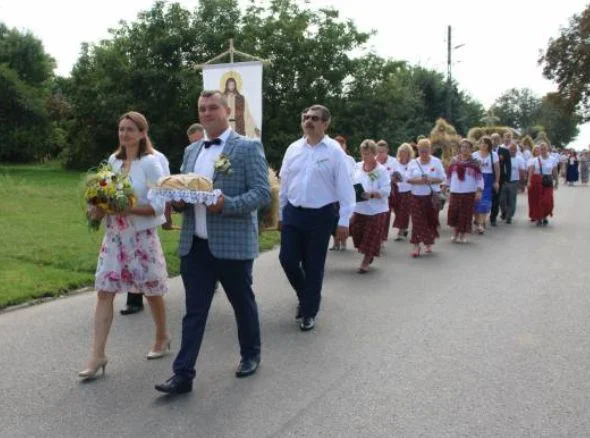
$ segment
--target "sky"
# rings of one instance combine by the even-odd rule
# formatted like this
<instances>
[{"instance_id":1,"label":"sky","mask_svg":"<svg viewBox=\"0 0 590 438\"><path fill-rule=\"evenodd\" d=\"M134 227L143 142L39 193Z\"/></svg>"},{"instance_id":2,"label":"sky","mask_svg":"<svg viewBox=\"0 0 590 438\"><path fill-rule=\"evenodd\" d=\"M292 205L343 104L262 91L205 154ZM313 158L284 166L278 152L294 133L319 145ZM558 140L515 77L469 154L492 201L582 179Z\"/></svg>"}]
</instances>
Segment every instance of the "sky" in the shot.
<instances>
[{"instance_id":1,"label":"sky","mask_svg":"<svg viewBox=\"0 0 590 438\"><path fill-rule=\"evenodd\" d=\"M511 88L529 87L540 96L556 89L556 85L542 77L542 68L536 63L551 37L558 36L560 27L566 26L571 15L582 11L590 0L554 0L543 2L532 0L448 0L444 1L428 0L397 1L393 0L309 0L310 7L317 8L329 6L338 9L342 17L352 19L360 30L378 32L369 42L367 47L381 56L401 59L446 73L447 65L447 25L452 26L452 46L464 45L452 52L453 63L452 72L460 88L488 107L505 91ZM43 41L46 51L57 60L57 74L68 75L78 57L81 42L97 42L109 36L108 29L118 25L119 20L133 21L139 11L149 9L154 0L103 0L99 1L75 0L0 0L0 20L10 27L29 30ZM578 148L590 143L590 124L582 125L580 136L572 144ZM184 7L191 10L197 8L198 0L179 0ZM269 0L255 0L264 5ZM247 0L239 0L245 5Z\"/></svg>"}]
</instances>

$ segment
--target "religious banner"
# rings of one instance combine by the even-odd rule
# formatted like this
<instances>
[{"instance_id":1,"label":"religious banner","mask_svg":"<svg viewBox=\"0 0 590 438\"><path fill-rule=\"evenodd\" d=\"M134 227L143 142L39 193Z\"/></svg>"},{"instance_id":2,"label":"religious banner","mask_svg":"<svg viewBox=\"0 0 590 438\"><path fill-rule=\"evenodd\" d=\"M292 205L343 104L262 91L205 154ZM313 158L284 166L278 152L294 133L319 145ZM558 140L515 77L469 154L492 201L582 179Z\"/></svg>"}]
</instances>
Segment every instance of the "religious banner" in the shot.
<instances>
[{"instance_id":1,"label":"religious banner","mask_svg":"<svg viewBox=\"0 0 590 438\"><path fill-rule=\"evenodd\" d=\"M232 127L237 133L250 137L260 137L262 125L262 62L247 62L203 65L203 81L204 89L211 90L220 90L226 98L231 109L230 122Z\"/></svg>"}]
</instances>

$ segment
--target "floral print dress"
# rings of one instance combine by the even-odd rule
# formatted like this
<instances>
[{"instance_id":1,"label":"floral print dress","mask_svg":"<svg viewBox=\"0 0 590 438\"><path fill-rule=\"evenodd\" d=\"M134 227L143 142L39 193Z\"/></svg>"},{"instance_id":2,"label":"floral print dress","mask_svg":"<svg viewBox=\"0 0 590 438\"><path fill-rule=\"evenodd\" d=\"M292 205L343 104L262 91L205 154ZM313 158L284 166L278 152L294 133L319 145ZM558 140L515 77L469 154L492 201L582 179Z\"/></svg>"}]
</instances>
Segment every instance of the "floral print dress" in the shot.
<instances>
[{"instance_id":1,"label":"floral print dress","mask_svg":"<svg viewBox=\"0 0 590 438\"><path fill-rule=\"evenodd\" d=\"M137 232L133 225L133 216L108 215L105 220L106 230L101 246L96 273L95 287L97 291L111 292L116 293L122 292L143 293L147 296L164 295L167 291L167 268L160 241L156 230L152 228Z\"/></svg>"}]
</instances>

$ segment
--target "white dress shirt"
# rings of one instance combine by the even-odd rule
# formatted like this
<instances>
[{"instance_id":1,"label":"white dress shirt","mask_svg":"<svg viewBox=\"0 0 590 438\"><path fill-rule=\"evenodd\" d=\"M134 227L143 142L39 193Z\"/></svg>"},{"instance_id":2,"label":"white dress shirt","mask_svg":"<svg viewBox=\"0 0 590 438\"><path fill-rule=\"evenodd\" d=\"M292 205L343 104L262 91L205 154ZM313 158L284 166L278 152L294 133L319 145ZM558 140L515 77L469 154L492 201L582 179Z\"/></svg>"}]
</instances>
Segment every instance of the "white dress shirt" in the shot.
<instances>
[{"instance_id":1,"label":"white dress shirt","mask_svg":"<svg viewBox=\"0 0 590 438\"><path fill-rule=\"evenodd\" d=\"M193 171L196 175L207 177L212 179L215 171L215 162L219 157L231 132L229 128L218 137L221 141L221 144L217 145L212 145L207 149L203 145L195 162L195 165ZM203 204L194 204L195 220L195 233L199 238L206 239L208 238L207 231L207 207ZM208 138L204 138L204 140L208 140Z\"/></svg>"},{"instance_id":2,"label":"white dress shirt","mask_svg":"<svg viewBox=\"0 0 590 438\"><path fill-rule=\"evenodd\" d=\"M348 227L350 219L355 207L355 192L350 174L346 155L337 142L326 135L316 146L308 145L306 138L299 139L288 147L284 157L280 172L280 216L282 221L282 212L285 206L289 203L296 207L310 208L317 209L336 202L340 202L340 216L338 225Z\"/></svg>"},{"instance_id":3,"label":"white dress shirt","mask_svg":"<svg viewBox=\"0 0 590 438\"><path fill-rule=\"evenodd\" d=\"M520 171L522 170L526 170L526 165L523 157L517 156L513 157L511 157L511 177L510 181L515 182L520 181Z\"/></svg>"},{"instance_id":4,"label":"white dress shirt","mask_svg":"<svg viewBox=\"0 0 590 438\"><path fill-rule=\"evenodd\" d=\"M398 172L401 176L401 181L397 183L399 193L406 193L411 191L411 185L407 181L407 173L409 162L405 164L401 164L398 160L396 160L393 172Z\"/></svg>"},{"instance_id":5,"label":"white dress shirt","mask_svg":"<svg viewBox=\"0 0 590 438\"><path fill-rule=\"evenodd\" d=\"M349 173L351 180L354 179L354 176L356 168L356 163L355 159L351 156L346 154L346 158L348 166Z\"/></svg>"},{"instance_id":6,"label":"white dress shirt","mask_svg":"<svg viewBox=\"0 0 590 438\"><path fill-rule=\"evenodd\" d=\"M355 208L355 212L366 215L375 215L381 213L389 212L389 207L388 198L391 191L391 180L389 172L386 167L378 163L373 171L367 172L363 170L363 164L361 161L357 166L354 178L354 184L361 183L365 192L379 192L382 198L372 198L362 202L357 202Z\"/></svg>"},{"instance_id":7,"label":"white dress shirt","mask_svg":"<svg viewBox=\"0 0 590 438\"><path fill-rule=\"evenodd\" d=\"M408 165L407 178L409 179L420 178L425 175L432 179L439 179L444 182L446 181L446 175L441 160L433 156L430 156L430 160L426 165L418 162L419 158L411 160ZM440 183L436 184L411 184L411 191L413 195L420 196L426 196L431 194L431 192L440 192Z\"/></svg>"},{"instance_id":8,"label":"white dress shirt","mask_svg":"<svg viewBox=\"0 0 590 438\"><path fill-rule=\"evenodd\" d=\"M486 174L490 174L494 173L491 163L490 156L489 154L484 158L481 157L480 151L476 151L472 153L472 157L480 163L482 173ZM492 152L493 160L494 165L499 162L499 157L496 152Z\"/></svg>"}]
</instances>

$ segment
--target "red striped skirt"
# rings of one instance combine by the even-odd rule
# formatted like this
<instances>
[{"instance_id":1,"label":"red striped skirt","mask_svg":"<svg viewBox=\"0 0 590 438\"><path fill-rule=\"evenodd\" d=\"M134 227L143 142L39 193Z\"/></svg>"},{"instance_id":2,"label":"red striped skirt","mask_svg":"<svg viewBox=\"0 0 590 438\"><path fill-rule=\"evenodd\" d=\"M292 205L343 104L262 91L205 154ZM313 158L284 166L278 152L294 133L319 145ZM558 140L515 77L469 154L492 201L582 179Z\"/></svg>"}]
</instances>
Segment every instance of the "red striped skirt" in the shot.
<instances>
[{"instance_id":1,"label":"red striped skirt","mask_svg":"<svg viewBox=\"0 0 590 438\"><path fill-rule=\"evenodd\" d=\"M410 215L412 200L412 195L410 191L397 194L398 200L395 211L395 219L392 227L402 230L407 230L409 227Z\"/></svg>"},{"instance_id":2,"label":"red striped skirt","mask_svg":"<svg viewBox=\"0 0 590 438\"><path fill-rule=\"evenodd\" d=\"M381 244L383 240L384 223L386 223L389 212L372 215L367 215L356 213L352 216L350 223L350 233L352 237L355 248L361 253L368 256L379 256Z\"/></svg>"},{"instance_id":3,"label":"red striped skirt","mask_svg":"<svg viewBox=\"0 0 590 438\"><path fill-rule=\"evenodd\" d=\"M475 193L451 193L448 211L448 225L453 228L455 228L458 233L471 233L475 199Z\"/></svg>"},{"instance_id":4,"label":"red striped skirt","mask_svg":"<svg viewBox=\"0 0 590 438\"><path fill-rule=\"evenodd\" d=\"M534 174L531 178L531 186L528 191L529 213L529 217L534 220L540 220L553 215L553 209L554 205L553 198L553 187L546 187L541 184L542 179L541 175Z\"/></svg>"},{"instance_id":5,"label":"red striped skirt","mask_svg":"<svg viewBox=\"0 0 590 438\"><path fill-rule=\"evenodd\" d=\"M438 228L439 224L438 215L439 211L434 207L431 195L421 196L412 195L411 210L412 230L410 242L414 244L424 243L426 245L430 245L434 244L435 239L439 237Z\"/></svg>"},{"instance_id":6,"label":"red striped skirt","mask_svg":"<svg viewBox=\"0 0 590 438\"><path fill-rule=\"evenodd\" d=\"M383 241L387 241L389 237L389 230L391 223L391 211L395 211L398 201L398 194L399 192L397 184L391 181L391 191L388 199L389 205L389 211L386 222L384 224L384 228Z\"/></svg>"}]
</instances>

